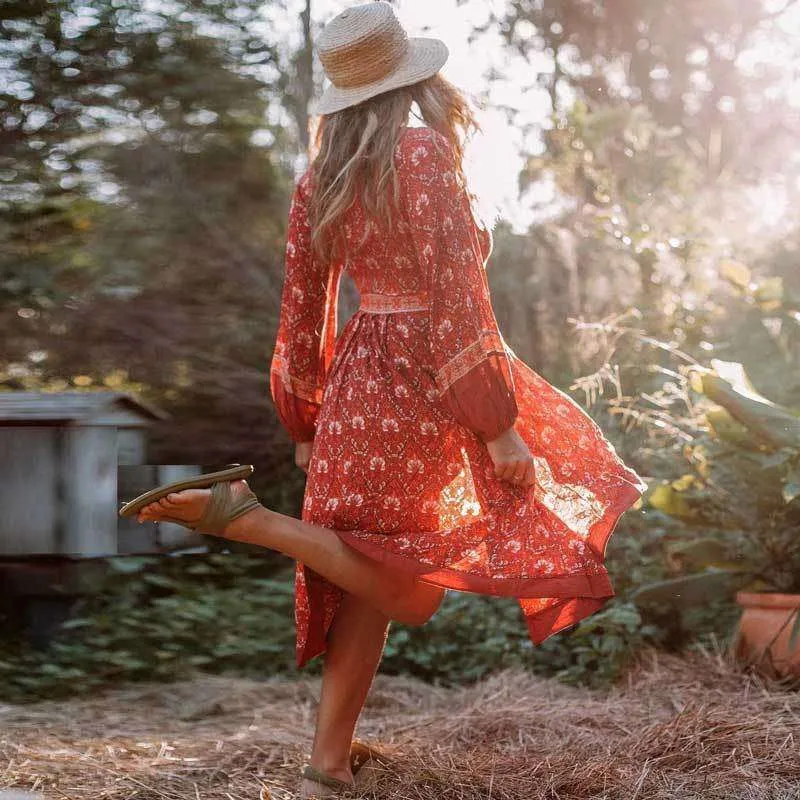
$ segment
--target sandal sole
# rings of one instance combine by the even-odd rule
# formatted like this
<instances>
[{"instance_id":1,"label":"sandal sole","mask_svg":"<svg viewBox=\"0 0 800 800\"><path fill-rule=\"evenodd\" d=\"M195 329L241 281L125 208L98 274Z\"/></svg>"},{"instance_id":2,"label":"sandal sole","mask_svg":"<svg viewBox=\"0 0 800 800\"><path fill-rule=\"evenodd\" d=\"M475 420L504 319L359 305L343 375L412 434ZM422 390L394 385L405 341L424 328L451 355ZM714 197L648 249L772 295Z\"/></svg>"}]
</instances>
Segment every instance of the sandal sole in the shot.
<instances>
[{"instance_id":1,"label":"sandal sole","mask_svg":"<svg viewBox=\"0 0 800 800\"><path fill-rule=\"evenodd\" d=\"M254 470L253 465L236 465L229 468L191 478L185 479L160 486L138 496L121 507L118 513L120 517L131 517L145 506L165 497L171 493L189 489L195 489L210 488L214 483L242 479L251 475Z\"/></svg>"}]
</instances>

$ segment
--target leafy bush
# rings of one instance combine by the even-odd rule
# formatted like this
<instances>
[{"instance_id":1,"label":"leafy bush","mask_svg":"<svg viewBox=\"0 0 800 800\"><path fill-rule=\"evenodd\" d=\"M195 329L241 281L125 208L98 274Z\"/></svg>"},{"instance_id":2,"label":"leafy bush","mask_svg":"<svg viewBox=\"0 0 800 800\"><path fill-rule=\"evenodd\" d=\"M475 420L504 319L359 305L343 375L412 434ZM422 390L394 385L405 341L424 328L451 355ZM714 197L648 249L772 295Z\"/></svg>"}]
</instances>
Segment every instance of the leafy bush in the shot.
<instances>
[{"instance_id":1,"label":"leafy bush","mask_svg":"<svg viewBox=\"0 0 800 800\"><path fill-rule=\"evenodd\" d=\"M110 573L99 590L79 603L75 616L62 626L61 633L46 650L21 649L0 659L0 691L5 698L21 699L85 692L122 680L172 680L194 669L264 674L291 669L293 634L291 618L293 588L286 575L277 571L274 561L249 555L213 554L199 557L119 558L109 560Z\"/></svg>"},{"instance_id":2,"label":"leafy bush","mask_svg":"<svg viewBox=\"0 0 800 800\"><path fill-rule=\"evenodd\" d=\"M74 615L44 651L22 646L0 658L0 696L7 700L26 700L88 692L123 681L172 680L190 675L193 670L228 673L257 678L275 674L294 674L293 571L290 564L247 554L231 554L109 559L109 573L99 589L79 603ZM395 623L390 630L381 671L387 674L410 674L426 680L451 684L470 682L503 668L519 665L569 682L602 685L615 679L644 640L658 632L643 625L635 608L619 599L572 629L555 635L537 647L532 646L516 600L450 592L434 618L423 628L410 628ZM302 672L317 675L323 663L318 658Z\"/></svg>"},{"instance_id":3,"label":"leafy bush","mask_svg":"<svg viewBox=\"0 0 800 800\"><path fill-rule=\"evenodd\" d=\"M800 504L796 501L800 494L800 417L760 396L750 384L740 364L714 361L715 371L693 366L686 379L700 399L695 402L695 413L699 420L699 430L683 451L692 469L676 480L663 482L651 491L648 503L680 521L693 538L672 542L666 553L675 576L640 588L633 597L641 605L662 605L673 609L698 607L713 599L731 595L736 588L790 592L800 592Z\"/></svg>"},{"instance_id":4,"label":"leafy bush","mask_svg":"<svg viewBox=\"0 0 800 800\"><path fill-rule=\"evenodd\" d=\"M658 630L644 625L636 608L627 602L616 600L572 629L553 635L538 646L531 644L518 604L512 599L453 593L430 622L422 628L396 628L388 641L382 671L391 674L409 674L447 684L457 684L478 679L497 670L510 667L523 667L543 676L554 677L567 683L600 687L608 685L618 678L644 641L657 636Z\"/></svg>"}]
</instances>

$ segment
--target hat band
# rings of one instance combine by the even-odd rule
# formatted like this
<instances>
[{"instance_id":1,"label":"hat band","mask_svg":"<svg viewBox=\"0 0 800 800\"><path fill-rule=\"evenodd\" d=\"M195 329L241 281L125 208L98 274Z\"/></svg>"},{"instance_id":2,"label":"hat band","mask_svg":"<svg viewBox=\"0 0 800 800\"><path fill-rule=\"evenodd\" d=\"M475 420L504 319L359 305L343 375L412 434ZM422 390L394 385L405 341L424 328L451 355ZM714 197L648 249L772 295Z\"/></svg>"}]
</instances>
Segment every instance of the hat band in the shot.
<instances>
[{"instance_id":1,"label":"hat band","mask_svg":"<svg viewBox=\"0 0 800 800\"><path fill-rule=\"evenodd\" d=\"M334 86L341 89L350 88L371 84L388 76L397 66L407 53L408 39L406 32L400 27L392 26L386 29L373 31L363 38L339 48L319 53L321 63Z\"/></svg>"}]
</instances>

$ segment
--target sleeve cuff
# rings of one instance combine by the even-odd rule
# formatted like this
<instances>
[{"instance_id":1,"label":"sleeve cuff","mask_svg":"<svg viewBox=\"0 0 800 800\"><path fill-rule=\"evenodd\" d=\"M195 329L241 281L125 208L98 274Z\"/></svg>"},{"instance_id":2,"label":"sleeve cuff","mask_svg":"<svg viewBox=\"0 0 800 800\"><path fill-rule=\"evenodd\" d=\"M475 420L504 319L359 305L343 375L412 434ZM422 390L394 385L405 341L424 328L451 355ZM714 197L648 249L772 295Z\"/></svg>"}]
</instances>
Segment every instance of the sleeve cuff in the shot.
<instances>
[{"instance_id":1,"label":"sleeve cuff","mask_svg":"<svg viewBox=\"0 0 800 800\"><path fill-rule=\"evenodd\" d=\"M481 362L451 384L443 396L456 419L464 426L472 431L484 442L491 441L513 426L519 414L519 410L513 388L505 379L502 366L494 363L494 358L490 357Z\"/></svg>"}]
</instances>

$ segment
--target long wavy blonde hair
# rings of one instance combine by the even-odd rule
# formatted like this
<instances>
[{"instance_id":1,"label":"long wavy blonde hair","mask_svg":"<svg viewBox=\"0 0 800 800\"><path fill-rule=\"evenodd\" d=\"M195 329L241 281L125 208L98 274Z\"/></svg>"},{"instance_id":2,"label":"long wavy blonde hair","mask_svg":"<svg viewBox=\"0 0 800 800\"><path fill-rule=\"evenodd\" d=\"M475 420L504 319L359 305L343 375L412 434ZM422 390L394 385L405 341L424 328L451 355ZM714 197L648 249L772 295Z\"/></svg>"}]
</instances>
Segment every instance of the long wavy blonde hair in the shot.
<instances>
[{"instance_id":1,"label":"long wavy blonde hair","mask_svg":"<svg viewBox=\"0 0 800 800\"><path fill-rule=\"evenodd\" d=\"M452 145L456 159L458 178L473 202L476 198L468 188L463 166L464 145L472 134L482 129L465 95L453 84L438 73L428 79L389 91L337 112L317 117L309 154L313 190L309 206L313 251L322 263L348 258L353 251L340 220L358 196L365 213L383 230L391 230L394 214L399 213L399 183L393 156L403 127L407 123L412 104L416 102L425 124L443 134Z\"/></svg>"}]
</instances>

